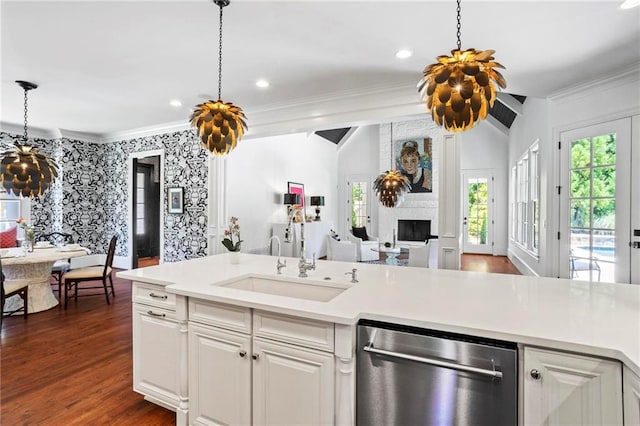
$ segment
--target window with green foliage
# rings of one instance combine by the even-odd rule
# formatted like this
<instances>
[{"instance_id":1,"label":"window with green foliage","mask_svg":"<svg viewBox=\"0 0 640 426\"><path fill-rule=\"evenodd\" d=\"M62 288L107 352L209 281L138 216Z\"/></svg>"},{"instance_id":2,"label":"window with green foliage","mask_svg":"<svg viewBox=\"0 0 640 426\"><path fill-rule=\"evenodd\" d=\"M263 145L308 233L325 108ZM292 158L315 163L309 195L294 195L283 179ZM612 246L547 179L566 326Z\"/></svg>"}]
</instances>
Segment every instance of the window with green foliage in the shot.
<instances>
[{"instance_id":1,"label":"window with green foliage","mask_svg":"<svg viewBox=\"0 0 640 426\"><path fill-rule=\"evenodd\" d=\"M511 179L511 195L512 199L511 206L511 239L536 255L539 249L540 231L540 211L539 194L540 190L539 169L539 150L537 141L522 155L512 170Z\"/></svg>"},{"instance_id":2,"label":"window with green foliage","mask_svg":"<svg viewBox=\"0 0 640 426\"><path fill-rule=\"evenodd\" d=\"M363 227L367 225L368 211L367 212L368 196L368 186L367 182L353 182L351 186L352 189L351 200L352 209L351 214L352 227Z\"/></svg>"}]
</instances>

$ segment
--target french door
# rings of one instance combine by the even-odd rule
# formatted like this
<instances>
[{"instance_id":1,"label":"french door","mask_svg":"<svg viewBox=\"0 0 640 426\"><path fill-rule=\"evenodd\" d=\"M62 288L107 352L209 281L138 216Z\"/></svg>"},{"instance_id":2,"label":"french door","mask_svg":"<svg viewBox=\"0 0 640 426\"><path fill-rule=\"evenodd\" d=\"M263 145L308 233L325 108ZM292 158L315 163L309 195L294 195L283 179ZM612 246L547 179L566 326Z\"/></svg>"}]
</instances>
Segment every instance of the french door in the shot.
<instances>
[{"instance_id":1,"label":"french door","mask_svg":"<svg viewBox=\"0 0 640 426\"><path fill-rule=\"evenodd\" d=\"M561 188L560 209L560 277L600 282L640 283L639 271L640 251L632 248L634 240L640 240L640 176L637 165L633 171L631 164L640 164L640 149L632 147L632 118L626 118L560 133L561 146L560 165ZM637 138L639 117L633 119L634 132ZM639 234L636 238L633 229Z\"/></svg>"},{"instance_id":2,"label":"french door","mask_svg":"<svg viewBox=\"0 0 640 426\"><path fill-rule=\"evenodd\" d=\"M463 253L493 254L493 227L494 223L493 216L493 204L494 199L493 192L494 177L492 172L487 171L467 172L463 173L463 247Z\"/></svg>"},{"instance_id":3,"label":"french door","mask_svg":"<svg viewBox=\"0 0 640 426\"><path fill-rule=\"evenodd\" d=\"M372 200L376 198L373 189L372 177L361 175L347 176L346 183L346 208L343 223L345 227L345 233L353 227L367 227L369 234L377 229L377 225L375 222L375 215L372 214Z\"/></svg>"}]
</instances>

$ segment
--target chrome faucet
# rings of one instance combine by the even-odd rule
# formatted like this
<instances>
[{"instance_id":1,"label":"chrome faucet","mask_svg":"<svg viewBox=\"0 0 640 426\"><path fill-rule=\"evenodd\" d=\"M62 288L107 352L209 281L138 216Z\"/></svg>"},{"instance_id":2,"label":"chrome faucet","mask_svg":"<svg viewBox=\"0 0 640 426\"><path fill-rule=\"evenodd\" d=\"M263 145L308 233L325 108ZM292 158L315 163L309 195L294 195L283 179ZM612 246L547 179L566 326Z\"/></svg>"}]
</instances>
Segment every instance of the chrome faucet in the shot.
<instances>
[{"instance_id":1,"label":"chrome faucet","mask_svg":"<svg viewBox=\"0 0 640 426\"><path fill-rule=\"evenodd\" d=\"M352 271L348 272L345 272L345 275L351 275L351 283L356 283L360 282L357 279L357 269L353 267Z\"/></svg>"},{"instance_id":2,"label":"chrome faucet","mask_svg":"<svg viewBox=\"0 0 640 426\"><path fill-rule=\"evenodd\" d=\"M305 255L305 249L304 244L305 246L304 229L304 223L301 223L300 242L300 255L299 266L299 273L298 277L308 277L306 272L309 270L315 270L316 265L315 252L313 258L313 262L307 262Z\"/></svg>"},{"instance_id":3,"label":"chrome faucet","mask_svg":"<svg viewBox=\"0 0 640 426\"><path fill-rule=\"evenodd\" d=\"M286 267L286 260L282 263L280 257L281 253L281 249L280 240L278 236L274 235L275 236L271 236L268 240L269 245L274 238L277 242L277 250L278 256L276 268L277 268L277 274L282 274L281 269L285 267Z\"/></svg>"}]
</instances>

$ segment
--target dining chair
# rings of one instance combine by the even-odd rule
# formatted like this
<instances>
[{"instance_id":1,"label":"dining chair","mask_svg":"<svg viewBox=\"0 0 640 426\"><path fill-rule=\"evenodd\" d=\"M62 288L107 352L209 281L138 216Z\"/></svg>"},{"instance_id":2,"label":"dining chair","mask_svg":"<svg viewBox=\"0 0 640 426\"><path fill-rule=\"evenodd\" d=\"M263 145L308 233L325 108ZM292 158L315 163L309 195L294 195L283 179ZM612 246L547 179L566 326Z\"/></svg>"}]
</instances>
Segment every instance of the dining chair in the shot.
<instances>
[{"instance_id":1,"label":"dining chair","mask_svg":"<svg viewBox=\"0 0 640 426\"><path fill-rule=\"evenodd\" d=\"M73 296L77 304L78 293L78 289L85 290L92 289L103 288L107 303L110 304L109 295L109 291L107 285L107 277L109 281L112 295L115 298L115 292L111 275L112 271L112 265L115 253L117 237L113 236L110 241L107 253L106 261L104 265L85 267L71 270L65 273L63 277L64 283L64 308L67 309L69 294L69 290L74 290ZM80 287L80 283L91 281L98 281L102 280L102 286L98 286ZM92 293L88 294L83 294L80 296L87 296L96 295L99 293Z\"/></svg>"},{"instance_id":2,"label":"dining chair","mask_svg":"<svg viewBox=\"0 0 640 426\"><path fill-rule=\"evenodd\" d=\"M3 317L7 315L11 315L17 312L23 311L24 319L27 319L28 311L28 284L24 283L17 284L13 283L5 283L5 276L2 269L2 263L0 257L0 306L2 311L0 317L0 330L2 327ZM23 307L11 311L5 312L4 310L5 300L15 295L19 295L23 301Z\"/></svg>"},{"instance_id":3,"label":"dining chair","mask_svg":"<svg viewBox=\"0 0 640 426\"><path fill-rule=\"evenodd\" d=\"M61 245L72 244L75 242L71 234L60 232L52 232L47 234L42 234L38 237L38 241L47 241L56 246ZM63 274L70 269L70 259L65 260L59 260L54 263L52 267L51 274L57 283L58 289L57 288L59 300L61 298L62 292L61 294L62 278Z\"/></svg>"},{"instance_id":4,"label":"dining chair","mask_svg":"<svg viewBox=\"0 0 640 426\"><path fill-rule=\"evenodd\" d=\"M410 246L409 251L408 266L422 267L429 268L430 266L430 262L429 260L431 248L431 240L425 244L418 246Z\"/></svg>"}]
</instances>

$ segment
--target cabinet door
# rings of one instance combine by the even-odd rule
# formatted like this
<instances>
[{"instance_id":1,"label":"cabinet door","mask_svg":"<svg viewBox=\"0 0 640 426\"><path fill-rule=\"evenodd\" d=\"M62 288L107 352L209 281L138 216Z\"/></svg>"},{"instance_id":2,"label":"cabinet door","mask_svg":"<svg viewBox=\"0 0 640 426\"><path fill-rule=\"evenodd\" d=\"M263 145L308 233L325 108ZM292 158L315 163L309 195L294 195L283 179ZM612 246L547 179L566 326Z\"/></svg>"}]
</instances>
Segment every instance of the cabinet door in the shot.
<instances>
[{"instance_id":1,"label":"cabinet door","mask_svg":"<svg viewBox=\"0 0 640 426\"><path fill-rule=\"evenodd\" d=\"M625 426L640 426L640 378L632 372L629 368L625 366L623 372L623 383L624 405L624 422Z\"/></svg>"},{"instance_id":2,"label":"cabinet door","mask_svg":"<svg viewBox=\"0 0 640 426\"><path fill-rule=\"evenodd\" d=\"M524 348L524 425L622 425L622 376L620 363L596 358L536 349Z\"/></svg>"},{"instance_id":3,"label":"cabinet door","mask_svg":"<svg viewBox=\"0 0 640 426\"><path fill-rule=\"evenodd\" d=\"M251 336L212 327L189 323L189 364L190 424L197 425L247 425L251 423Z\"/></svg>"},{"instance_id":4,"label":"cabinet door","mask_svg":"<svg viewBox=\"0 0 640 426\"><path fill-rule=\"evenodd\" d=\"M176 408L180 407L180 402L186 403L186 355L187 341L186 324L182 324L176 320L174 312L158 308L133 304L133 368L134 390L145 395L151 396Z\"/></svg>"},{"instance_id":5,"label":"cabinet door","mask_svg":"<svg viewBox=\"0 0 640 426\"><path fill-rule=\"evenodd\" d=\"M275 342L254 338L254 355L258 357L253 362L253 404L254 412L253 425L311 425L334 424L334 358L332 354Z\"/></svg>"}]
</instances>

